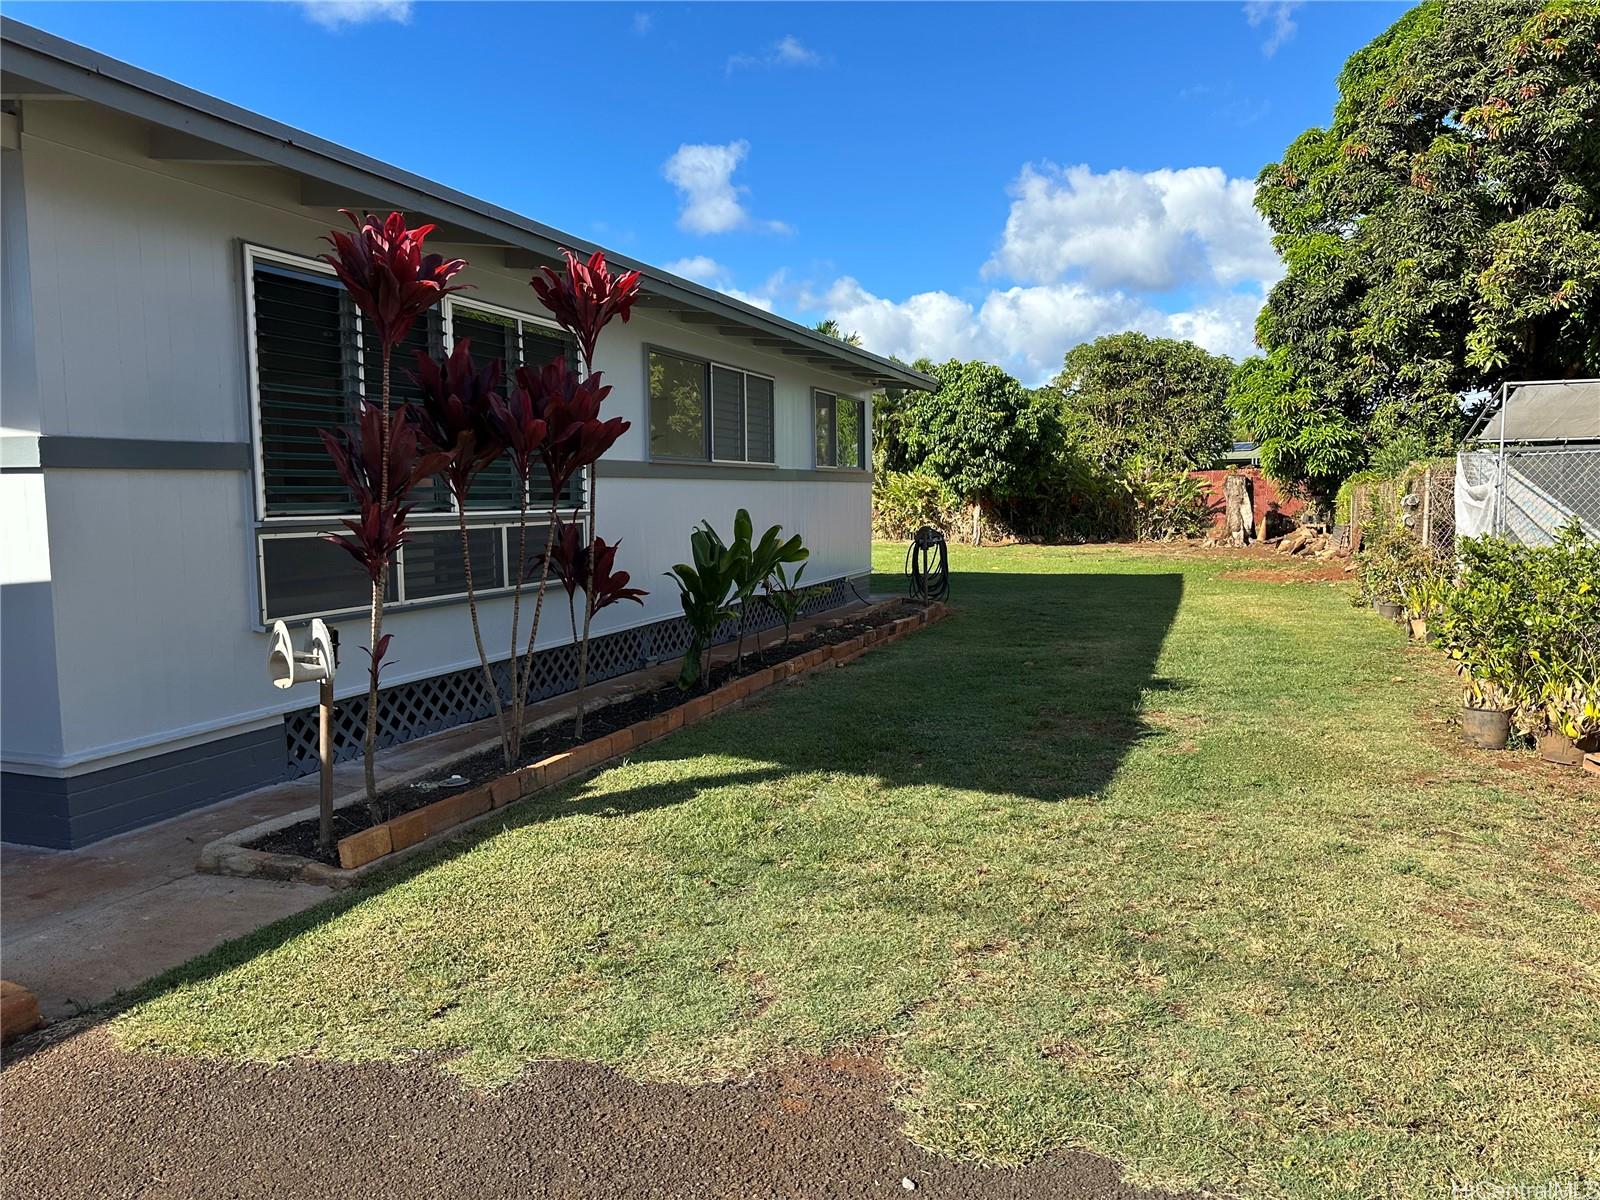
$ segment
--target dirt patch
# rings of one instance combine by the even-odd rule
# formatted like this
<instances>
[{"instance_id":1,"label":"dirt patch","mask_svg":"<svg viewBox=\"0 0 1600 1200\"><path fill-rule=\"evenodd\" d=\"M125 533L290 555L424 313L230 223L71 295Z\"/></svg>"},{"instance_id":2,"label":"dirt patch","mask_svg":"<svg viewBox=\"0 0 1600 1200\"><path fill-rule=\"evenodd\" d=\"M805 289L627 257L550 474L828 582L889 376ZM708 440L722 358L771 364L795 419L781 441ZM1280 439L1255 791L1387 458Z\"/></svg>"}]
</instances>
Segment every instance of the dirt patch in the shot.
<instances>
[{"instance_id":1,"label":"dirt patch","mask_svg":"<svg viewBox=\"0 0 1600 1200\"><path fill-rule=\"evenodd\" d=\"M118 1049L99 1028L39 1048L9 1064L0 1077L0 1103L6 1114L6 1154L0 1158L0 1194L66 1200L129 1197L211 1198L476 1197L774 1200L919 1195L962 1200L1159 1200L1165 1195L1126 1186L1111 1161L1083 1153L1056 1153L1020 1168L990 1168L935 1156L906 1140L875 1057L846 1053L796 1063L743 1082L695 1087L633 1083L600 1066L540 1063L520 1082L490 1092L468 1089L432 1065L297 1063L270 1066L136 1055Z\"/></svg>"},{"instance_id":2,"label":"dirt patch","mask_svg":"<svg viewBox=\"0 0 1600 1200\"><path fill-rule=\"evenodd\" d=\"M1347 566L1340 564L1326 564L1317 566L1287 566L1280 568L1261 568L1239 569L1222 572L1218 577L1221 581L1280 584L1340 582L1349 577Z\"/></svg>"},{"instance_id":3,"label":"dirt patch","mask_svg":"<svg viewBox=\"0 0 1600 1200\"><path fill-rule=\"evenodd\" d=\"M583 738L573 736L573 722L565 720L525 736L518 766L530 763L650 719L716 687L827 645L836 645L918 611L920 607L904 601L865 615L818 628L802 636L755 649L754 634L746 638L747 651L741 664L731 663L708 672L703 690L686 693L672 684L606 705L586 714ZM386 820L482 785L509 773L500 750L496 747L429 774L381 797ZM374 824L364 803L336 810L333 823L334 848L325 854L319 848L319 824L315 816L246 843L247 848L278 854L293 855L335 866L339 865L336 842ZM443 779L452 779L451 785L439 786Z\"/></svg>"}]
</instances>

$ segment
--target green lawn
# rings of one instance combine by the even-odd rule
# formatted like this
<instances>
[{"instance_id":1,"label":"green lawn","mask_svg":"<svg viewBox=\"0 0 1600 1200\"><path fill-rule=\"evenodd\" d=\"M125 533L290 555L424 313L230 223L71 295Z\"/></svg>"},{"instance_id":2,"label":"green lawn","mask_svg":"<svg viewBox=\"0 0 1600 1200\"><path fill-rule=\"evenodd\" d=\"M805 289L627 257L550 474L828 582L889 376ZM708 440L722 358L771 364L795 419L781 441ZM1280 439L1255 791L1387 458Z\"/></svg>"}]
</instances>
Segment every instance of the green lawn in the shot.
<instances>
[{"instance_id":1,"label":"green lawn","mask_svg":"<svg viewBox=\"0 0 1600 1200\"><path fill-rule=\"evenodd\" d=\"M1600 789L1458 752L1443 724L1456 692L1435 655L1405 648L1398 629L1350 606L1345 585L1230 581L1227 557L1118 548L956 549L950 620L650 747L627 763L511 811L510 825L158 979L114 1025L130 1047L268 1060L300 1054L359 1061L459 1049L448 1068L493 1085L545 1056L599 1060L637 1077L705 1080L863 1040L885 1046L913 1137L949 1154L1012 1162L1068 1145L1117 1157L1142 1181L1293 1197L1447 1195L1450 1179L1534 1182L1600 1176ZM880 546L880 589L898 588L902 548Z\"/></svg>"}]
</instances>

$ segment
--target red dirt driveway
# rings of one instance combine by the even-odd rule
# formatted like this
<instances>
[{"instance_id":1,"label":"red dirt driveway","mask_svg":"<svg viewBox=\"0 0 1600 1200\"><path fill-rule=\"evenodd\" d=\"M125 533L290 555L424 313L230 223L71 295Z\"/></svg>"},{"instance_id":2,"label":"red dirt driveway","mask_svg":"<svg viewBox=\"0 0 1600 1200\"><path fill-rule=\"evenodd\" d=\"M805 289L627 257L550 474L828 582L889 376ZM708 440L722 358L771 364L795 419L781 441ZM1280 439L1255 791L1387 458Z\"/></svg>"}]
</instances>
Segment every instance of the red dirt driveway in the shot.
<instances>
[{"instance_id":1,"label":"red dirt driveway","mask_svg":"<svg viewBox=\"0 0 1600 1200\"><path fill-rule=\"evenodd\" d=\"M1060 1153L1015 1170L940 1159L906 1141L873 1057L844 1055L797 1065L738 1083L692 1087L633 1083L602 1067L565 1063L541 1064L520 1082L491 1092L466 1089L432 1063L344 1065L308 1061L275 1066L142 1056L118 1050L103 1029L63 1027L35 1036L0 1074L6 1150L0 1158L0 1195L51 1198L350 1198L429 1197L669 1200L781 1200L920 1196L964 1200L1166 1200L1159 1194L1124 1186L1113 1163L1087 1154Z\"/></svg>"}]
</instances>

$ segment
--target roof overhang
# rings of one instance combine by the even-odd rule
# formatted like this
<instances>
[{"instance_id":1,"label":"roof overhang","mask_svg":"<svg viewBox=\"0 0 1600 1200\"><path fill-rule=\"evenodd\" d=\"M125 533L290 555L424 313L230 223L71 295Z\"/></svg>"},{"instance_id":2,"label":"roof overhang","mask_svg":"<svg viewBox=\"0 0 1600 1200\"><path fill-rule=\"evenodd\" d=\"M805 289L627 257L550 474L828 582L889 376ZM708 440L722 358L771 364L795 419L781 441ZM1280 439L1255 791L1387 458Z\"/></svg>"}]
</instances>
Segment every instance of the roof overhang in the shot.
<instances>
[{"instance_id":1,"label":"roof overhang","mask_svg":"<svg viewBox=\"0 0 1600 1200\"><path fill-rule=\"evenodd\" d=\"M558 261L562 246L585 255L603 247L283 124L8 18L0 18L0 90L9 101L82 99L137 118L151 125L151 157L192 163L277 166L301 178L301 202L308 208L396 208L436 222L440 239L498 254L506 268L527 269ZM937 381L900 363L855 347L701 285L606 250L608 259L621 268L642 272L641 304L644 308L847 378L864 387L893 386L932 390Z\"/></svg>"}]
</instances>

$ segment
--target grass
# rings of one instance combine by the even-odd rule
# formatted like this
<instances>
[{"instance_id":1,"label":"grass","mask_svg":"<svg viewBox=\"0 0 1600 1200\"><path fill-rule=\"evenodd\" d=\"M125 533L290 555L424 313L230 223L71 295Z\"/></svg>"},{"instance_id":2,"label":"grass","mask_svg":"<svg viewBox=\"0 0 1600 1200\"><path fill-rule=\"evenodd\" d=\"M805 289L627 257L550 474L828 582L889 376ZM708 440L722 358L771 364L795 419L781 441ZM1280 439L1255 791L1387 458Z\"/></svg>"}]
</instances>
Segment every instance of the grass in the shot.
<instances>
[{"instance_id":1,"label":"grass","mask_svg":"<svg viewBox=\"0 0 1600 1200\"><path fill-rule=\"evenodd\" d=\"M913 1138L948 1153L1011 1162L1070 1145L1116 1157L1141 1181L1267 1196L1440 1196L1453 1180L1533 1183L1600 1176L1600 789L1457 749L1443 725L1456 693L1435 655L1405 648L1396 628L1350 606L1343 585L1230 581L1228 557L1119 548L956 549L955 616L923 633L652 746L626 763L512 812L509 827L200 959L151 985L113 1024L129 1047L242 1058L394 1059L440 1050L469 1082L499 1084L546 1056L602 1061L636 1077L699 1081L862 1040L883 1045ZM878 547L881 588L897 587L901 548Z\"/></svg>"}]
</instances>

